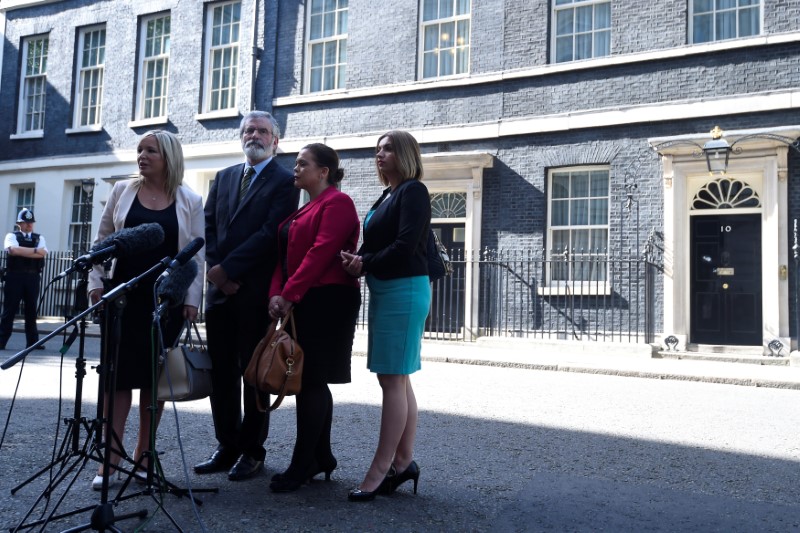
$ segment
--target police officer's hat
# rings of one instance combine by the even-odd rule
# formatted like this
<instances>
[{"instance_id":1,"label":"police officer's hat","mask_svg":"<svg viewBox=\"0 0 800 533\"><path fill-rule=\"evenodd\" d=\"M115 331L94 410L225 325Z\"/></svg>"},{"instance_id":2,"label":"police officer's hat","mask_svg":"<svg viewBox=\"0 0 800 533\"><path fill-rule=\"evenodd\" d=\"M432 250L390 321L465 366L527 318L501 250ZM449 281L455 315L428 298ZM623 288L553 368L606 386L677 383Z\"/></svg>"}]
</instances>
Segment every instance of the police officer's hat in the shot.
<instances>
[{"instance_id":1,"label":"police officer's hat","mask_svg":"<svg viewBox=\"0 0 800 533\"><path fill-rule=\"evenodd\" d=\"M34 223L35 221L34 213L26 208L20 211L17 218L17 223L23 222L30 223Z\"/></svg>"}]
</instances>

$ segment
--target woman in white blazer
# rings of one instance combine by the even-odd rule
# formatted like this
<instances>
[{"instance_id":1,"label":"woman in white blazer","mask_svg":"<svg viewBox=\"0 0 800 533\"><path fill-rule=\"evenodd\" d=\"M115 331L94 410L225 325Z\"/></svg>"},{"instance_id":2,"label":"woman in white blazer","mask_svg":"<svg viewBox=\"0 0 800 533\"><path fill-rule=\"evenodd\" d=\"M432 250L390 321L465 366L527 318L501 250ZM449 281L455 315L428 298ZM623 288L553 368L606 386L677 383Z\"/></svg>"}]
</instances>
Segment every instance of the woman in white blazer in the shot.
<instances>
[{"instance_id":1,"label":"woman in white blazer","mask_svg":"<svg viewBox=\"0 0 800 533\"><path fill-rule=\"evenodd\" d=\"M112 287L126 282L146 271L166 256L172 257L195 238L204 236L204 216L201 196L182 184L184 167L182 147L174 134L164 131L149 131L141 137L137 147L139 177L119 182L114 185L102 215L95 243L99 243L114 232L147 223L159 223L164 230L165 240L148 251L114 260L110 278ZM132 401L132 389L140 389L140 419L138 437L133 459L145 469L149 458L140 456L150 449L150 413L157 354L157 339L151 331L154 306L153 295L154 276L144 280L126 295L127 302L122 312L121 333L116 346L110 346L104 360L118 352L114 400L112 449L121 451L125 425ZM164 329L164 343L167 347L174 343L185 320L195 320L202 295L204 253L202 249L193 259L198 265L197 273L188 290L183 305L169 308ZM90 272L88 289L91 303L99 301L104 291L102 266L98 265ZM98 491L102 486L103 466L91 485ZM119 464L121 455L112 451L110 460L112 467ZM158 402L155 423L157 427L163 407L163 402ZM107 410L109 395L105 393L105 405ZM119 480L109 476L109 484Z\"/></svg>"}]
</instances>

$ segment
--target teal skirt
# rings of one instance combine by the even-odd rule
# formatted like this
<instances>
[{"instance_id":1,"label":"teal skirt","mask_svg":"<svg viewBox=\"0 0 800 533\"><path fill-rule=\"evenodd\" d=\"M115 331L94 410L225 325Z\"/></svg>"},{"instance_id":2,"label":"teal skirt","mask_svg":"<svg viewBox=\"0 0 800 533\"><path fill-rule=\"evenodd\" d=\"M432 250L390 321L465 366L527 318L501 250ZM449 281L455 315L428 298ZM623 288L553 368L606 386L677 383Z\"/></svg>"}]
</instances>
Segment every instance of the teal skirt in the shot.
<instances>
[{"instance_id":1,"label":"teal skirt","mask_svg":"<svg viewBox=\"0 0 800 533\"><path fill-rule=\"evenodd\" d=\"M374 373L408 375L421 369L421 341L431 302L431 289L429 279L426 275L385 280L380 280L367 273L366 279L369 290L368 325L368 350L367 365L369 370Z\"/></svg>"}]
</instances>

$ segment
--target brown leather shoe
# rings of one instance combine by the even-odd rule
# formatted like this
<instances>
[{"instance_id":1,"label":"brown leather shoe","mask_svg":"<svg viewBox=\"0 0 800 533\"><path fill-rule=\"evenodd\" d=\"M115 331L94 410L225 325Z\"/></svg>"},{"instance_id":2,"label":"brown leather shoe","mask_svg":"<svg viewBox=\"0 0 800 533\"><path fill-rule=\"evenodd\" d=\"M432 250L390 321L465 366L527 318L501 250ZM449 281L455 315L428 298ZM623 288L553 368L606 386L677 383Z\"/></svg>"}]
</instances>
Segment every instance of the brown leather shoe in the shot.
<instances>
[{"instance_id":1,"label":"brown leather shoe","mask_svg":"<svg viewBox=\"0 0 800 533\"><path fill-rule=\"evenodd\" d=\"M236 463L236 456L217 449L210 457L209 459L194 466L194 470L196 474L206 474L227 471Z\"/></svg>"},{"instance_id":2,"label":"brown leather shoe","mask_svg":"<svg viewBox=\"0 0 800 533\"><path fill-rule=\"evenodd\" d=\"M242 481L253 477L260 473L263 470L264 462L252 458L243 453L228 474L228 479L231 481Z\"/></svg>"}]
</instances>

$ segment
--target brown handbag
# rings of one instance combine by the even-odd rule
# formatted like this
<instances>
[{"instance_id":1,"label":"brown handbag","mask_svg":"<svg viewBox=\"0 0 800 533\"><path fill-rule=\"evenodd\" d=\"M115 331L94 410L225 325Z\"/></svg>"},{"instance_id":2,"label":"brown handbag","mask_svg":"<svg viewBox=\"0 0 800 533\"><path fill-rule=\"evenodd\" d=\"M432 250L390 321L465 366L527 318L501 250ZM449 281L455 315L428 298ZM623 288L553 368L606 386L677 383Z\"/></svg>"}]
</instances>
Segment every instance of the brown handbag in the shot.
<instances>
[{"instance_id":1,"label":"brown handbag","mask_svg":"<svg viewBox=\"0 0 800 533\"><path fill-rule=\"evenodd\" d=\"M272 322L265 336L258 344L244 373L244 379L259 391L278 395L272 405L268 407L269 411L276 409L286 395L294 395L300 393L303 363L303 350L297 342L295 326L291 310L283 320ZM257 406L261 412L267 411L257 396ZM291 324L291 336L286 330L286 324Z\"/></svg>"}]
</instances>

